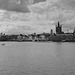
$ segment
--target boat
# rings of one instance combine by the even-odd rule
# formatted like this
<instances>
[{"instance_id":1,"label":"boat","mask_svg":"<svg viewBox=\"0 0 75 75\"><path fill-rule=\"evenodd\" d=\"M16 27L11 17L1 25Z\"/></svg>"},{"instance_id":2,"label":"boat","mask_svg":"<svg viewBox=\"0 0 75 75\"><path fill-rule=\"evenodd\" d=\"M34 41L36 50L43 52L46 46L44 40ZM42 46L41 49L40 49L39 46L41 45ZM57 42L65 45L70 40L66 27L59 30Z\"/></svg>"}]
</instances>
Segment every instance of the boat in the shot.
<instances>
[{"instance_id":1,"label":"boat","mask_svg":"<svg viewBox=\"0 0 75 75\"><path fill-rule=\"evenodd\" d=\"M5 44L3 43L0 45L5 46Z\"/></svg>"}]
</instances>

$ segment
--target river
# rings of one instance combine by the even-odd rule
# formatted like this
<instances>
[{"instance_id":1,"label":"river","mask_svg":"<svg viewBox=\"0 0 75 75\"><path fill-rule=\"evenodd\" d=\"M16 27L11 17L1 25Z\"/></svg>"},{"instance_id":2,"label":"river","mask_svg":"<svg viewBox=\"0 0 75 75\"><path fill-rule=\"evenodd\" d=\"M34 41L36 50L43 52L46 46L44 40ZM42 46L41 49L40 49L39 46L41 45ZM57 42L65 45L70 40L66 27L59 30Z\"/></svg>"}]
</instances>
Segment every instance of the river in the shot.
<instances>
[{"instance_id":1,"label":"river","mask_svg":"<svg viewBox=\"0 0 75 75\"><path fill-rule=\"evenodd\" d=\"M59 42L61 43L50 42L46 43L48 42L39 42L41 43L37 42L0 42L0 69L0 75L75 75L75 43L71 43L65 42L67 43L63 43ZM4 45L1 45L3 43L5 43L5 47Z\"/></svg>"}]
</instances>

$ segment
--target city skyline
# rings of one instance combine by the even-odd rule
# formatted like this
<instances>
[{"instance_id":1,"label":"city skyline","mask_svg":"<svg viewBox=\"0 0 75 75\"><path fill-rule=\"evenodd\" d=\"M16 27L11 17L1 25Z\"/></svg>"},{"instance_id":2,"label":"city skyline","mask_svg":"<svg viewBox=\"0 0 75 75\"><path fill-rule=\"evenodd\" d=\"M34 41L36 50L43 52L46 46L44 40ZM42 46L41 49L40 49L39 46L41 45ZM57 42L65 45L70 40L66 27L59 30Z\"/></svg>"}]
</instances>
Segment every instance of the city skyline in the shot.
<instances>
[{"instance_id":1,"label":"city skyline","mask_svg":"<svg viewBox=\"0 0 75 75\"><path fill-rule=\"evenodd\" d=\"M24 33L28 34L26 33L32 33L36 32L37 33L46 32L50 32L50 31L52 28L55 32L55 25L57 25L57 23L59 20L62 25L65 32L66 30L67 32L67 28L69 31L73 31L73 30L75 26L75 4L74 6L75 1L73 0L12 0L14 1L8 0L6 3L6 0L0 0L0 32L4 32L10 34L14 33L15 34Z\"/></svg>"}]
</instances>

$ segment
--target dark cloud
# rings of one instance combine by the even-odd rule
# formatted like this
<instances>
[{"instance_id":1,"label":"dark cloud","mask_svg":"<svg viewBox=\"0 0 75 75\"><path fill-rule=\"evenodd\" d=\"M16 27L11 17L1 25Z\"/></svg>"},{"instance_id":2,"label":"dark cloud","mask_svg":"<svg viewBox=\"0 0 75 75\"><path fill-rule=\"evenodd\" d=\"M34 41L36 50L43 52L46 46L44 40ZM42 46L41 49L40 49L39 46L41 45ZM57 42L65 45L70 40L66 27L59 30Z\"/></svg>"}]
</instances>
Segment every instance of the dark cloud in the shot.
<instances>
[{"instance_id":1,"label":"dark cloud","mask_svg":"<svg viewBox=\"0 0 75 75\"><path fill-rule=\"evenodd\" d=\"M0 9L5 9L6 10L19 12L24 12L25 13L30 12L30 11L27 6L29 5L29 0L0 0Z\"/></svg>"}]
</instances>

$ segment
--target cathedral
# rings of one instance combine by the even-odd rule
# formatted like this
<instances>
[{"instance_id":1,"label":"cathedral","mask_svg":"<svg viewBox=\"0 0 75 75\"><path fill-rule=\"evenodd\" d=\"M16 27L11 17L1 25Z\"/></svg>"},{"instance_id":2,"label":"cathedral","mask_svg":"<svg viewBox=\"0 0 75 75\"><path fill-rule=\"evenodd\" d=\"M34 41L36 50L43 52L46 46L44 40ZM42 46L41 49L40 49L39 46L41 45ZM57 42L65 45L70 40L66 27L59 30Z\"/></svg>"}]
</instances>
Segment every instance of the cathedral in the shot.
<instances>
[{"instance_id":1,"label":"cathedral","mask_svg":"<svg viewBox=\"0 0 75 75\"><path fill-rule=\"evenodd\" d=\"M63 33L62 30L62 25L60 25L59 21L57 26L56 24L56 34L62 34Z\"/></svg>"}]
</instances>

